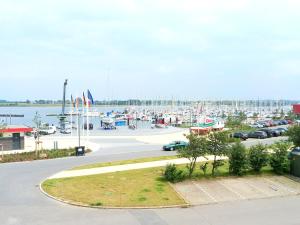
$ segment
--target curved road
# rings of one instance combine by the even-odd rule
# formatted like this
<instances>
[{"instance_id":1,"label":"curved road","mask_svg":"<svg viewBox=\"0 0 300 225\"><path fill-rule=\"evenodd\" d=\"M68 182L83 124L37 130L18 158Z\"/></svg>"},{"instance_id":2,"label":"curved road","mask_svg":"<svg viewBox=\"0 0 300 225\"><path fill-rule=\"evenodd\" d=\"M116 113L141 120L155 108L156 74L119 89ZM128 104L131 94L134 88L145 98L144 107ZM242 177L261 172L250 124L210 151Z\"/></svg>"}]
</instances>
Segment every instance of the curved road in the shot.
<instances>
[{"instance_id":1,"label":"curved road","mask_svg":"<svg viewBox=\"0 0 300 225\"><path fill-rule=\"evenodd\" d=\"M151 156L169 155L174 153L161 151L160 146L131 143L127 143L125 147L111 148L103 149L84 157L76 157L43 161L2 164L0 166L0 225L95 225L133 225L137 224L146 225L164 225L168 224L175 225L218 225L265 224L292 225L300 224L300 216L299 212L300 204L300 198L299 196L228 203L200 206L183 209L179 208L172 209L138 210L107 210L83 208L67 205L48 198L41 193L38 186L40 182L47 177L57 172L79 165L88 163L109 161Z\"/></svg>"}]
</instances>

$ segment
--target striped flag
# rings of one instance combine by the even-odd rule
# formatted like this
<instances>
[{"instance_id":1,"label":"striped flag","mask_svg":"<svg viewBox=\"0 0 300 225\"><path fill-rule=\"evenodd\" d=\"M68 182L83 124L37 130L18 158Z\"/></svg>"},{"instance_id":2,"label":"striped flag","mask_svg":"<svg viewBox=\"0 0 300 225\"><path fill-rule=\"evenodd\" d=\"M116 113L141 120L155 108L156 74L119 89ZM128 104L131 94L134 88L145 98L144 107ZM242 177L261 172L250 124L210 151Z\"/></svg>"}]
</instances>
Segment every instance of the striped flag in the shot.
<instances>
[{"instance_id":1,"label":"striped flag","mask_svg":"<svg viewBox=\"0 0 300 225\"><path fill-rule=\"evenodd\" d=\"M85 107L87 103L84 92L83 93L83 104Z\"/></svg>"},{"instance_id":2,"label":"striped flag","mask_svg":"<svg viewBox=\"0 0 300 225\"><path fill-rule=\"evenodd\" d=\"M94 100L92 95L90 91L88 89L88 96L89 104L90 102L93 106L94 104ZM89 105L90 107L90 104Z\"/></svg>"}]
</instances>

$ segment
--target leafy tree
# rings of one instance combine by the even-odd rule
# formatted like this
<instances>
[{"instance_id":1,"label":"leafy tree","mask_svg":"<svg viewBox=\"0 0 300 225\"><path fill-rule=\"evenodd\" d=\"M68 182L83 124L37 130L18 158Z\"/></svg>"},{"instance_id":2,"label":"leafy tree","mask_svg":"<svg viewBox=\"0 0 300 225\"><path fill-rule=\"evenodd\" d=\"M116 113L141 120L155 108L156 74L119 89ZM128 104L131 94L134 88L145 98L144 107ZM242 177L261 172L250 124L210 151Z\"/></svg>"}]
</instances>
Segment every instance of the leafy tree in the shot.
<instances>
[{"instance_id":1,"label":"leafy tree","mask_svg":"<svg viewBox=\"0 0 300 225\"><path fill-rule=\"evenodd\" d=\"M286 133L286 134L289 138L289 141L293 142L294 145L298 147L300 146L300 126L296 125L295 125L291 127L290 127Z\"/></svg>"},{"instance_id":2,"label":"leafy tree","mask_svg":"<svg viewBox=\"0 0 300 225\"><path fill-rule=\"evenodd\" d=\"M189 141L189 145L187 147L179 149L178 151L178 155L181 157L186 158L188 159L190 163L187 165L189 178L190 177L191 177L194 171L196 164L198 158L207 154L207 139L204 137L193 134L190 134L186 136Z\"/></svg>"},{"instance_id":3,"label":"leafy tree","mask_svg":"<svg viewBox=\"0 0 300 225\"><path fill-rule=\"evenodd\" d=\"M274 171L276 173L280 175L284 173L289 171L289 167L288 152L291 146L291 143L283 141L279 142L278 142L273 145L273 152L270 157L270 164Z\"/></svg>"},{"instance_id":4,"label":"leafy tree","mask_svg":"<svg viewBox=\"0 0 300 225\"><path fill-rule=\"evenodd\" d=\"M246 148L242 143L238 142L238 143L233 144L230 148L228 152L229 162L229 172L232 174L240 176L243 175L243 174L247 168L247 162L248 164L247 156L247 152Z\"/></svg>"},{"instance_id":5,"label":"leafy tree","mask_svg":"<svg viewBox=\"0 0 300 225\"><path fill-rule=\"evenodd\" d=\"M260 144L250 147L249 154L249 159L250 167L256 172L260 172L262 168L263 167L267 165L268 161L268 153L266 149L266 146L261 144Z\"/></svg>"},{"instance_id":6,"label":"leafy tree","mask_svg":"<svg viewBox=\"0 0 300 225\"><path fill-rule=\"evenodd\" d=\"M208 135L208 152L209 154L214 156L214 159L212 165L212 173L213 177L215 175L215 171L218 167L222 165L222 160L217 159L217 157L225 156L227 152L228 146L228 142L229 136L227 132L221 131L223 132L213 132Z\"/></svg>"}]
</instances>

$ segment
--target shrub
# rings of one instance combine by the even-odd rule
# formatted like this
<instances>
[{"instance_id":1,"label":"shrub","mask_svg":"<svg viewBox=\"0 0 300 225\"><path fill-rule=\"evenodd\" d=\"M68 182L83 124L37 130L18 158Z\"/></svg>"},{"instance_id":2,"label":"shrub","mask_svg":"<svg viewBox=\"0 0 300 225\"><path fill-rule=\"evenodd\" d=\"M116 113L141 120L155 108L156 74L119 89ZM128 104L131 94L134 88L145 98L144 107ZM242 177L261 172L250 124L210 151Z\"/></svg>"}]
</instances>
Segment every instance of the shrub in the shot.
<instances>
[{"instance_id":1,"label":"shrub","mask_svg":"<svg viewBox=\"0 0 300 225\"><path fill-rule=\"evenodd\" d=\"M289 141L293 142L295 146L300 146L300 126L296 125L295 125L291 127L290 127L286 133L286 134L289 138Z\"/></svg>"},{"instance_id":2,"label":"shrub","mask_svg":"<svg viewBox=\"0 0 300 225\"><path fill-rule=\"evenodd\" d=\"M200 165L200 168L203 172L204 176L206 176L207 171L209 163L207 162L203 163L205 164Z\"/></svg>"},{"instance_id":3,"label":"shrub","mask_svg":"<svg viewBox=\"0 0 300 225\"><path fill-rule=\"evenodd\" d=\"M260 172L262 168L263 167L267 165L268 161L268 154L265 146L261 144L260 144L250 147L249 154L249 159L250 167L256 172Z\"/></svg>"},{"instance_id":4,"label":"shrub","mask_svg":"<svg viewBox=\"0 0 300 225\"><path fill-rule=\"evenodd\" d=\"M184 174L183 170L178 170L176 166L177 165L172 164L168 164L166 167L166 168L164 172L164 178L168 181L172 183L175 183L181 181L185 178L185 174Z\"/></svg>"},{"instance_id":5,"label":"shrub","mask_svg":"<svg viewBox=\"0 0 300 225\"><path fill-rule=\"evenodd\" d=\"M285 142L281 141L283 142L278 142L273 145L273 152L270 157L270 166L273 168L274 172L280 175L285 173L289 171L289 164L288 155L288 151L291 145L287 142Z\"/></svg>"},{"instance_id":6,"label":"shrub","mask_svg":"<svg viewBox=\"0 0 300 225\"><path fill-rule=\"evenodd\" d=\"M247 160L247 152L246 148L243 144L239 143L236 143L230 147L228 154L229 160L229 171L231 174L240 176L244 174L244 173L247 168L248 161Z\"/></svg>"}]
</instances>

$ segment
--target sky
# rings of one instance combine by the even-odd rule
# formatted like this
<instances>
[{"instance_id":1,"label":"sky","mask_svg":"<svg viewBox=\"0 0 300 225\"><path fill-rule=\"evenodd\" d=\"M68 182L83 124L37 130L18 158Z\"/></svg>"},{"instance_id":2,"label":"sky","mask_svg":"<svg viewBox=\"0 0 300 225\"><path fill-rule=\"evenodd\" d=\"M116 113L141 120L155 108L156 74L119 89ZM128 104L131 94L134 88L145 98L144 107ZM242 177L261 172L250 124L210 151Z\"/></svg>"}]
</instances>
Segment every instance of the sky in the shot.
<instances>
[{"instance_id":1,"label":"sky","mask_svg":"<svg viewBox=\"0 0 300 225\"><path fill-rule=\"evenodd\" d=\"M0 99L13 100L58 99L62 98L62 88L65 77L69 79L68 95L79 96L83 91L90 89L95 99L102 100L137 98L142 99L218 100L225 99L300 99L299 87L300 83L300 0L294 0L130 0L87 0L83 1L73 0L0 0L0 67L1 89Z\"/></svg>"}]
</instances>

